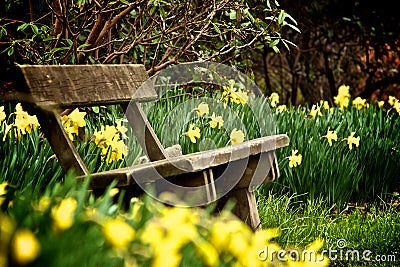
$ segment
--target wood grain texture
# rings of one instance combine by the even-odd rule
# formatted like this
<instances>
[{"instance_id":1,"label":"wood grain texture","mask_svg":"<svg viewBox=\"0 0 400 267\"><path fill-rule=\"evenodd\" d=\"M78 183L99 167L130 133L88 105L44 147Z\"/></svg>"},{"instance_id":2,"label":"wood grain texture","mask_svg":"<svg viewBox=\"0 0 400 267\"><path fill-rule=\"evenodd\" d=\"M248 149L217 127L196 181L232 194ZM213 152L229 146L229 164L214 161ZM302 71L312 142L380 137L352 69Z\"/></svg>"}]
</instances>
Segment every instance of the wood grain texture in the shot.
<instances>
[{"instance_id":1,"label":"wood grain texture","mask_svg":"<svg viewBox=\"0 0 400 267\"><path fill-rule=\"evenodd\" d=\"M136 102L122 103L121 105L125 112L125 116L126 116L138 142L142 148L144 152L151 161L161 160L166 158L166 152L149 122L148 121L147 117L141 107L140 103Z\"/></svg>"},{"instance_id":2,"label":"wood grain texture","mask_svg":"<svg viewBox=\"0 0 400 267\"><path fill-rule=\"evenodd\" d=\"M91 188L96 188L107 187L115 178L119 186L127 186L137 183L132 177L140 177L141 181L152 183L158 179L174 176L178 176L183 180L178 182L183 185L187 183L188 187L196 181L191 181L185 182L185 173L189 180L193 180L193 174L209 168L220 167L231 162L239 162L243 160L247 160L252 156L256 156L255 162L249 160L249 166L244 171L245 180L239 184L243 187L249 186L254 173L257 170L257 180L264 182L260 177L264 175L264 178L268 177L271 166L271 162L264 162L258 163L261 158L269 160L276 155L272 154L263 154L288 145L289 139L285 133L280 135L268 136L247 141L240 144L230 146L212 150L199 152L161 160L119 169L92 174ZM260 171L256 168L257 164L259 164ZM199 179L203 178L200 174ZM276 178L272 177L269 180Z\"/></svg>"},{"instance_id":3,"label":"wood grain texture","mask_svg":"<svg viewBox=\"0 0 400 267\"><path fill-rule=\"evenodd\" d=\"M21 65L17 67L11 72L12 78L15 81L17 90L28 95L33 98L29 102L42 106L53 106L70 107L114 104L123 102L136 101L148 101L157 99L157 94L152 86L150 82L144 83L149 77L143 65L137 64L103 65L97 65Z\"/></svg>"},{"instance_id":4,"label":"wood grain texture","mask_svg":"<svg viewBox=\"0 0 400 267\"><path fill-rule=\"evenodd\" d=\"M235 202L235 206L233 208L232 213L236 215L240 219L248 225L252 230L256 231L261 229L261 224L258 211L255 197L254 192L250 191L246 188L241 188L243 189L232 190L220 201L219 205L226 202L228 200L232 200Z\"/></svg>"}]
</instances>

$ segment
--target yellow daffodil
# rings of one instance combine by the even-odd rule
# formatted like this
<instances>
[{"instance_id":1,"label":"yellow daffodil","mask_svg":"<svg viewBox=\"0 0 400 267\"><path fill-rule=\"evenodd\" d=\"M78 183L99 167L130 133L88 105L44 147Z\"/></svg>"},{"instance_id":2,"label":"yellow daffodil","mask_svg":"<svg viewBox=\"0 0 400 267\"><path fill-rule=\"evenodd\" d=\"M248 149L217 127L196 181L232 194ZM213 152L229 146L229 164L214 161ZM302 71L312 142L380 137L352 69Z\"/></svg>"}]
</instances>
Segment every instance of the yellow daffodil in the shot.
<instances>
[{"instance_id":1,"label":"yellow daffodil","mask_svg":"<svg viewBox=\"0 0 400 267\"><path fill-rule=\"evenodd\" d=\"M198 116L201 117L204 115L208 115L209 113L209 107L207 103L200 103L196 109L193 110L196 111Z\"/></svg>"},{"instance_id":2,"label":"yellow daffodil","mask_svg":"<svg viewBox=\"0 0 400 267\"><path fill-rule=\"evenodd\" d=\"M360 110L364 107L366 107L367 103L366 104L366 99L362 99L361 97L359 97L355 98L352 102L353 106L354 106L359 110Z\"/></svg>"},{"instance_id":3,"label":"yellow daffodil","mask_svg":"<svg viewBox=\"0 0 400 267\"><path fill-rule=\"evenodd\" d=\"M56 232L63 231L69 228L73 225L74 221L74 214L77 207L77 201L73 198L67 198L62 200L60 204L52 208L51 213L53 220L53 225L54 229Z\"/></svg>"},{"instance_id":4,"label":"yellow daffodil","mask_svg":"<svg viewBox=\"0 0 400 267\"><path fill-rule=\"evenodd\" d=\"M299 154L297 156L298 150L292 150L292 155L286 158L289 159L289 167L292 168L297 166L301 164L302 160L302 156L303 155Z\"/></svg>"},{"instance_id":5,"label":"yellow daffodil","mask_svg":"<svg viewBox=\"0 0 400 267\"><path fill-rule=\"evenodd\" d=\"M400 115L400 101L396 101L393 106L393 107Z\"/></svg>"},{"instance_id":6,"label":"yellow daffodil","mask_svg":"<svg viewBox=\"0 0 400 267\"><path fill-rule=\"evenodd\" d=\"M23 135L27 133L31 133L32 129L40 125L39 124L36 116L32 116L27 113L27 112L23 111L22 107L20 103L19 102L16 106L16 111L13 113L16 115L14 125L15 129L16 127L18 137L20 137L20 133Z\"/></svg>"},{"instance_id":7,"label":"yellow daffodil","mask_svg":"<svg viewBox=\"0 0 400 267\"><path fill-rule=\"evenodd\" d=\"M107 159L106 162L108 163L112 163L110 162L121 160L123 156L127 156L128 154L128 149L123 140L117 140L115 137L109 144L111 152L107 155Z\"/></svg>"},{"instance_id":8,"label":"yellow daffodil","mask_svg":"<svg viewBox=\"0 0 400 267\"><path fill-rule=\"evenodd\" d=\"M1 206L5 199L5 195L7 194L7 188L9 184L7 183L9 182L4 182L0 184L0 206Z\"/></svg>"},{"instance_id":9,"label":"yellow daffodil","mask_svg":"<svg viewBox=\"0 0 400 267\"><path fill-rule=\"evenodd\" d=\"M79 127L85 127L86 123L84 119L86 112L80 112L78 108L76 108L68 115L61 116L61 120L63 124L64 128L68 135L71 140L75 140L73 134L78 135Z\"/></svg>"},{"instance_id":10,"label":"yellow daffodil","mask_svg":"<svg viewBox=\"0 0 400 267\"><path fill-rule=\"evenodd\" d=\"M350 87L345 85L341 85L338 90L338 95L334 97L334 103L337 105L339 105L341 110L343 110L344 107L348 107L349 102L350 98L349 89Z\"/></svg>"},{"instance_id":11,"label":"yellow daffodil","mask_svg":"<svg viewBox=\"0 0 400 267\"><path fill-rule=\"evenodd\" d=\"M385 102L383 101L378 101L378 107L381 108L384 106Z\"/></svg>"},{"instance_id":12,"label":"yellow daffodil","mask_svg":"<svg viewBox=\"0 0 400 267\"><path fill-rule=\"evenodd\" d=\"M40 244L35 236L30 230L26 229L18 229L15 234L12 243L12 255L14 259L18 264L22 265L26 265L30 263L36 259L39 255L40 251Z\"/></svg>"},{"instance_id":13,"label":"yellow daffodil","mask_svg":"<svg viewBox=\"0 0 400 267\"><path fill-rule=\"evenodd\" d=\"M154 258L153 258L151 263L151 267L179 267L182 260L182 255L180 252L176 247L172 238L168 239L164 240L153 248L154 250Z\"/></svg>"},{"instance_id":14,"label":"yellow daffodil","mask_svg":"<svg viewBox=\"0 0 400 267\"><path fill-rule=\"evenodd\" d=\"M109 192L109 196L112 197L116 196L119 192L119 188L112 188Z\"/></svg>"},{"instance_id":15,"label":"yellow daffodil","mask_svg":"<svg viewBox=\"0 0 400 267\"><path fill-rule=\"evenodd\" d=\"M203 239L197 239L195 243L196 247L196 251L204 260L207 266L218 266L219 261L219 257L217 252L213 245L207 242Z\"/></svg>"},{"instance_id":16,"label":"yellow daffodil","mask_svg":"<svg viewBox=\"0 0 400 267\"><path fill-rule=\"evenodd\" d=\"M271 107L276 107L279 102L279 95L275 92L274 92L269 96L268 100L269 99Z\"/></svg>"},{"instance_id":17,"label":"yellow daffodil","mask_svg":"<svg viewBox=\"0 0 400 267\"><path fill-rule=\"evenodd\" d=\"M349 136L346 138L342 140L347 140L348 146L349 144L349 148L351 151L353 143L357 148L359 145L360 137L358 136L359 137L354 137L355 132L351 132L350 136Z\"/></svg>"},{"instance_id":18,"label":"yellow daffodil","mask_svg":"<svg viewBox=\"0 0 400 267\"><path fill-rule=\"evenodd\" d=\"M311 109L310 114L314 119L317 115L319 116L322 116L322 114L320 110L320 106L314 104Z\"/></svg>"},{"instance_id":19,"label":"yellow daffodil","mask_svg":"<svg viewBox=\"0 0 400 267\"><path fill-rule=\"evenodd\" d=\"M221 129L222 128L224 124L224 120L223 120L222 116L216 116L215 113L213 113L210 118L212 120L209 123L211 127L212 128L216 128L218 125L218 129Z\"/></svg>"},{"instance_id":20,"label":"yellow daffodil","mask_svg":"<svg viewBox=\"0 0 400 267\"><path fill-rule=\"evenodd\" d=\"M388 103L392 106L394 106L395 103L399 101L396 97L392 96L389 96L389 98Z\"/></svg>"},{"instance_id":21,"label":"yellow daffodil","mask_svg":"<svg viewBox=\"0 0 400 267\"><path fill-rule=\"evenodd\" d=\"M78 108L75 108L68 116L68 117L73 123L79 127L83 127L86 126L86 122L85 122L84 118L86 114L86 112L80 112Z\"/></svg>"},{"instance_id":22,"label":"yellow daffodil","mask_svg":"<svg viewBox=\"0 0 400 267\"><path fill-rule=\"evenodd\" d=\"M242 130L238 130L235 128L231 131L230 138L232 145L242 143L244 140L245 136Z\"/></svg>"},{"instance_id":23,"label":"yellow daffodil","mask_svg":"<svg viewBox=\"0 0 400 267\"><path fill-rule=\"evenodd\" d=\"M104 237L108 244L117 249L123 249L134 239L135 235L135 230L126 222L120 218L114 218L116 219L107 220L104 224L102 232L103 232Z\"/></svg>"},{"instance_id":24,"label":"yellow daffodil","mask_svg":"<svg viewBox=\"0 0 400 267\"><path fill-rule=\"evenodd\" d=\"M117 121L117 126L109 126L111 125L101 126L101 131L95 131L94 136L94 141L97 146L102 149L103 156L106 156L106 162L109 163L120 160L124 157L128 155L128 148L124 142L119 138L125 139L127 138L126 134L127 128L121 125L121 120Z\"/></svg>"},{"instance_id":25,"label":"yellow daffodil","mask_svg":"<svg viewBox=\"0 0 400 267\"><path fill-rule=\"evenodd\" d=\"M229 80L228 82L229 86L223 86L224 92L223 90L222 97L225 101L226 105L230 100L233 102L237 104L241 104L243 105L247 103L248 99L248 92L244 91L245 90L235 88L235 81L233 80Z\"/></svg>"},{"instance_id":26,"label":"yellow daffodil","mask_svg":"<svg viewBox=\"0 0 400 267\"><path fill-rule=\"evenodd\" d=\"M5 195L7 192L7 188L9 184L7 183L9 182L2 182L0 185L0 196L3 195Z\"/></svg>"},{"instance_id":27,"label":"yellow daffodil","mask_svg":"<svg viewBox=\"0 0 400 267\"><path fill-rule=\"evenodd\" d=\"M248 235L247 237L245 233L239 232L235 232L232 236L228 245L227 249L229 252L240 260L243 256L243 252L247 251L249 248L249 240Z\"/></svg>"},{"instance_id":28,"label":"yellow daffodil","mask_svg":"<svg viewBox=\"0 0 400 267\"><path fill-rule=\"evenodd\" d=\"M2 121L5 120L6 117L6 113L4 111L4 106L0 106L0 125Z\"/></svg>"},{"instance_id":29,"label":"yellow daffodil","mask_svg":"<svg viewBox=\"0 0 400 267\"><path fill-rule=\"evenodd\" d=\"M281 112L287 111L287 109L286 105L279 105L276 109L276 114L283 113Z\"/></svg>"},{"instance_id":30,"label":"yellow daffodil","mask_svg":"<svg viewBox=\"0 0 400 267\"><path fill-rule=\"evenodd\" d=\"M320 100L320 107L321 105L324 109L325 110L330 110L329 102L328 101Z\"/></svg>"},{"instance_id":31,"label":"yellow daffodil","mask_svg":"<svg viewBox=\"0 0 400 267\"><path fill-rule=\"evenodd\" d=\"M51 203L51 199L49 197L45 196L44 196L42 197L41 197L38 203L36 203L33 205L34 209L42 213L44 213L49 208Z\"/></svg>"},{"instance_id":32,"label":"yellow daffodil","mask_svg":"<svg viewBox=\"0 0 400 267\"><path fill-rule=\"evenodd\" d=\"M182 135L189 137L192 143L196 143L196 138L200 138L201 137L200 130L197 126L195 129L195 124L191 123L189 126L189 130L185 133Z\"/></svg>"},{"instance_id":33,"label":"yellow daffodil","mask_svg":"<svg viewBox=\"0 0 400 267\"><path fill-rule=\"evenodd\" d=\"M332 131L328 129L330 128L328 128L327 134L321 137L321 138L325 138L327 139L330 146L332 146L332 140L337 141L337 135L336 131Z\"/></svg>"},{"instance_id":34,"label":"yellow daffodil","mask_svg":"<svg viewBox=\"0 0 400 267\"><path fill-rule=\"evenodd\" d=\"M232 91L231 94L231 99L232 99L234 103L241 104L243 105L247 103L248 99L248 93L240 89L236 90L238 91Z\"/></svg>"}]
</instances>

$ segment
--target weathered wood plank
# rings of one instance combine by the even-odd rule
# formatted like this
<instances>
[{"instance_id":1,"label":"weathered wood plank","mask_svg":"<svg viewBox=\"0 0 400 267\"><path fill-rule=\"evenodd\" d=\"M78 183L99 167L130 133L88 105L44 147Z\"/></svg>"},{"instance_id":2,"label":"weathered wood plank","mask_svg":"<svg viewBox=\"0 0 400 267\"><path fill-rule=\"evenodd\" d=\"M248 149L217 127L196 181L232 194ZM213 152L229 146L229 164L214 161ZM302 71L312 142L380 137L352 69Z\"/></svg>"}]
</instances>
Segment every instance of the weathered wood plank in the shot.
<instances>
[{"instance_id":1,"label":"weathered wood plank","mask_svg":"<svg viewBox=\"0 0 400 267\"><path fill-rule=\"evenodd\" d=\"M12 80L15 82L17 90L28 95L32 98L30 102L41 106L52 106L71 107L114 104L133 100L138 101L148 101L157 99L157 94L149 83L143 83L148 79L148 75L143 65L137 64L111 65L102 65L97 65L21 65L17 67L11 72Z\"/></svg>"},{"instance_id":2,"label":"weathered wood plank","mask_svg":"<svg viewBox=\"0 0 400 267\"><path fill-rule=\"evenodd\" d=\"M130 102L121 104L121 105L125 112L125 116L126 116L131 126L137 140L150 161L154 161L161 160L166 158L166 153L162 145L150 124L147 119L147 117L141 107L140 103L134 102Z\"/></svg>"},{"instance_id":3,"label":"weathered wood plank","mask_svg":"<svg viewBox=\"0 0 400 267\"><path fill-rule=\"evenodd\" d=\"M288 145L289 139L285 133L280 135L268 136L247 141L243 143L213 150L194 153L176 157L124 168L92 174L92 178L91 187L96 188L105 187L115 179L117 180L119 186L124 186L131 185L136 183L132 177L140 177L142 181L153 182L163 177L179 176L183 178L185 173L196 173L209 168L219 167L223 168L223 165L232 162L236 162L258 154L275 150ZM240 185L244 187L249 185L251 180L252 170L255 171L255 166L258 162L259 158L255 158L256 162L249 161L251 168L245 171L245 180ZM263 167L264 162L261 162L257 180L259 180L263 170L264 174L267 178L271 164Z\"/></svg>"},{"instance_id":4,"label":"weathered wood plank","mask_svg":"<svg viewBox=\"0 0 400 267\"><path fill-rule=\"evenodd\" d=\"M259 215L257 208L255 196L253 191L249 191L246 187L241 189L233 190L228 193L224 198L219 201L219 205L226 203L227 200L231 200L235 201L235 205L233 208L232 213L236 215L240 219L246 223L252 229L256 231L261 229L261 225Z\"/></svg>"}]
</instances>

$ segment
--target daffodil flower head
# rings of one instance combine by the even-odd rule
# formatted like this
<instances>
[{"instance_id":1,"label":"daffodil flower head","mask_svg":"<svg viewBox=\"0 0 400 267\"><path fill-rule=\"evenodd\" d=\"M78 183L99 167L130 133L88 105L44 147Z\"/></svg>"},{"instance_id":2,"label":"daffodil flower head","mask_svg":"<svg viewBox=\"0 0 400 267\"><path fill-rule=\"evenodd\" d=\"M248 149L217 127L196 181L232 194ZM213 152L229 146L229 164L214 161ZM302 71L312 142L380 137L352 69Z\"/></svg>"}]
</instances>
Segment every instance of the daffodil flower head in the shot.
<instances>
[{"instance_id":1,"label":"daffodil flower head","mask_svg":"<svg viewBox=\"0 0 400 267\"><path fill-rule=\"evenodd\" d=\"M245 135L242 130L237 130L237 128L234 128L231 133L230 136L231 143L232 145L242 143L244 141Z\"/></svg>"},{"instance_id":2,"label":"daffodil flower head","mask_svg":"<svg viewBox=\"0 0 400 267\"><path fill-rule=\"evenodd\" d=\"M203 239L199 239L194 243L196 248L196 253L201 257L202 257L207 266L218 266L219 261L219 257L218 253L213 245Z\"/></svg>"},{"instance_id":3,"label":"daffodil flower head","mask_svg":"<svg viewBox=\"0 0 400 267\"><path fill-rule=\"evenodd\" d=\"M359 97L355 98L352 102L353 106L354 106L359 110L363 109L362 108L367 106L366 99L362 99L361 97Z\"/></svg>"},{"instance_id":4,"label":"daffodil flower head","mask_svg":"<svg viewBox=\"0 0 400 267\"><path fill-rule=\"evenodd\" d=\"M1 206L5 199L5 194L6 196L8 189L7 191L8 184L9 186L8 182L4 182L0 184L0 206Z\"/></svg>"},{"instance_id":5,"label":"daffodil flower head","mask_svg":"<svg viewBox=\"0 0 400 267\"><path fill-rule=\"evenodd\" d=\"M284 105L279 105L276 109L276 114L279 114L285 111L287 111L287 109L286 105L282 104Z\"/></svg>"},{"instance_id":6,"label":"daffodil flower head","mask_svg":"<svg viewBox=\"0 0 400 267\"><path fill-rule=\"evenodd\" d=\"M389 96L388 103L392 106L394 106L395 103L400 101L395 97L393 96Z\"/></svg>"},{"instance_id":7,"label":"daffodil flower head","mask_svg":"<svg viewBox=\"0 0 400 267\"><path fill-rule=\"evenodd\" d=\"M211 127L212 128L216 128L217 126L219 130L220 129L222 128L224 124L224 120L223 120L222 116L216 116L214 112L213 113L210 118L212 120L209 123Z\"/></svg>"},{"instance_id":8,"label":"daffodil flower head","mask_svg":"<svg viewBox=\"0 0 400 267\"><path fill-rule=\"evenodd\" d=\"M232 91L231 96L232 101L237 104L240 104L245 105L247 103L248 99L248 93L240 89L236 90L238 91Z\"/></svg>"},{"instance_id":9,"label":"daffodil flower head","mask_svg":"<svg viewBox=\"0 0 400 267\"><path fill-rule=\"evenodd\" d=\"M13 239L11 247L12 247L12 255L14 259L18 264L23 265L27 265L33 261L39 256L40 252L40 243L32 232L28 229L20 229L16 231Z\"/></svg>"},{"instance_id":10,"label":"daffodil flower head","mask_svg":"<svg viewBox=\"0 0 400 267\"><path fill-rule=\"evenodd\" d=\"M124 155L126 157L128 154L128 148L124 142L123 140L118 140L117 138L113 138L109 145L111 151L109 151L106 160L107 163L112 163L110 162L121 160Z\"/></svg>"},{"instance_id":11,"label":"daffodil flower head","mask_svg":"<svg viewBox=\"0 0 400 267\"><path fill-rule=\"evenodd\" d=\"M80 112L78 108L75 108L68 116L68 117L73 123L74 124L78 126L78 127L82 127L86 126L86 122L85 122L84 118L86 114L86 112Z\"/></svg>"},{"instance_id":12,"label":"daffodil flower head","mask_svg":"<svg viewBox=\"0 0 400 267\"><path fill-rule=\"evenodd\" d=\"M22 107L20 103L19 102L16 106L16 111L13 113L16 115L15 119L14 126L17 130L18 138L20 137L19 132L23 135L27 133L31 133L32 129L40 125L39 124L36 116L32 116L27 113L27 112L23 111Z\"/></svg>"},{"instance_id":13,"label":"daffodil flower head","mask_svg":"<svg viewBox=\"0 0 400 267\"><path fill-rule=\"evenodd\" d=\"M378 101L378 107L381 108L384 106L385 102L383 101Z\"/></svg>"},{"instance_id":14,"label":"daffodil flower head","mask_svg":"<svg viewBox=\"0 0 400 267\"><path fill-rule=\"evenodd\" d=\"M105 239L109 245L116 249L125 249L130 242L134 239L135 235L135 230L126 222L121 218L114 218L116 219L107 220L104 224L102 232Z\"/></svg>"},{"instance_id":15,"label":"daffodil flower head","mask_svg":"<svg viewBox=\"0 0 400 267\"><path fill-rule=\"evenodd\" d=\"M393 106L393 107L400 115L400 101L396 101Z\"/></svg>"},{"instance_id":16,"label":"daffodil flower head","mask_svg":"<svg viewBox=\"0 0 400 267\"><path fill-rule=\"evenodd\" d=\"M78 135L79 126L80 127L84 127L86 126L86 122L84 119L86 112L80 112L78 108L75 108L69 115L65 115L61 117L61 120L63 124L64 128L68 135L71 140L75 140L73 134Z\"/></svg>"},{"instance_id":17,"label":"daffodil flower head","mask_svg":"<svg viewBox=\"0 0 400 267\"><path fill-rule=\"evenodd\" d=\"M341 85L338 89L338 95L350 97L349 91L350 87L350 86L345 85Z\"/></svg>"},{"instance_id":18,"label":"daffodil flower head","mask_svg":"<svg viewBox=\"0 0 400 267\"><path fill-rule=\"evenodd\" d=\"M268 97L268 98L270 102L271 107L276 107L279 102L279 97L278 93L274 92Z\"/></svg>"},{"instance_id":19,"label":"daffodil flower head","mask_svg":"<svg viewBox=\"0 0 400 267\"><path fill-rule=\"evenodd\" d=\"M327 139L330 146L332 146L332 140L337 141L337 135L336 131L331 131L329 127L328 126L327 134L321 137L321 138L325 138Z\"/></svg>"},{"instance_id":20,"label":"daffodil flower head","mask_svg":"<svg viewBox=\"0 0 400 267\"><path fill-rule=\"evenodd\" d=\"M287 157L288 160L289 158L289 167L291 168L296 167L301 164L302 160L302 156L301 154L297 154L298 152L298 150L292 150L292 152L291 156Z\"/></svg>"},{"instance_id":21,"label":"daffodil flower head","mask_svg":"<svg viewBox=\"0 0 400 267\"><path fill-rule=\"evenodd\" d=\"M189 130L182 135L185 136L189 137L192 143L196 143L196 138L200 138L201 136L201 135L199 127L195 127L195 124L193 123L192 122L189 126Z\"/></svg>"},{"instance_id":22,"label":"daffodil flower head","mask_svg":"<svg viewBox=\"0 0 400 267\"><path fill-rule=\"evenodd\" d=\"M320 102L320 107L321 105L324 109L325 110L330 110L329 102L325 100L326 101L322 100Z\"/></svg>"},{"instance_id":23,"label":"daffodil flower head","mask_svg":"<svg viewBox=\"0 0 400 267\"><path fill-rule=\"evenodd\" d=\"M312 107L311 112L310 110L310 114L314 119L318 114L318 116L322 116L322 114L320 110L320 106L314 104Z\"/></svg>"},{"instance_id":24,"label":"daffodil flower head","mask_svg":"<svg viewBox=\"0 0 400 267\"><path fill-rule=\"evenodd\" d=\"M337 105L339 105L341 110L343 110L343 108L348 107L349 102L350 98L349 89L350 87L345 85L341 85L338 90L338 95L334 97L334 103Z\"/></svg>"},{"instance_id":25,"label":"daffodil flower head","mask_svg":"<svg viewBox=\"0 0 400 267\"><path fill-rule=\"evenodd\" d=\"M6 113L4 111L4 106L0 106L0 125L2 121L6 119Z\"/></svg>"},{"instance_id":26,"label":"daffodil flower head","mask_svg":"<svg viewBox=\"0 0 400 267\"><path fill-rule=\"evenodd\" d=\"M208 115L209 113L209 107L207 103L200 103L197 108L194 109L194 111L196 111L198 116L201 117L204 115Z\"/></svg>"},{"instance_id":27,"label":"daffodil flower head","mask_svg":"<svg viewBox=\"0 0 400 267\"><path fill-rule=\"evenodd\" d=\"M55 231L57 232L61 232L69 228L73 225L74 221L74 217L75 211L77 207L77 202L75 198L71 198L62 199L61 203L56 206L52 208L51 213L53 220L53 226Z\"/></svg>"},{"instance_id":28,"label":"daffodil flower head","mask_svg":"<svg viewBox=\"0 0 400 267\"><path fill-rule=\"evenodd\" d=\"M245 105L247 103L249 96L248 97L248 92L239 88L235 88L235 81L231 79L231 80L228 81L229 86L223 86L224 91L222 93L222 98L224 99L226 104L230 101L234 102L233 103Z\"/></svg>"},{"instance_id":29,"label":"daffodil flower head","mask_svg":"<svg viewBox=\"0 0 400 267\"><path fill-rule=\"evenodd\" d=\"M7 181L3 182L0 184L0 196L5 195L7 193L7 189L8 185L9 185Z\"/></svg>"},{"instance_id":30,"label":"daffodil flower head","mask_svg":"<svg viewBox=\"0 0 400 267\"><path fill-rule=\"evenodd\" d=\"M355 145L357 148L359 145L360 137L358 136L359 137L354 137L355 132L351 132L350 136L349 136L346 138L342 140L346 140L349 146L350 151L351 150L353 145Z\"/></svg>"}]
</instances>

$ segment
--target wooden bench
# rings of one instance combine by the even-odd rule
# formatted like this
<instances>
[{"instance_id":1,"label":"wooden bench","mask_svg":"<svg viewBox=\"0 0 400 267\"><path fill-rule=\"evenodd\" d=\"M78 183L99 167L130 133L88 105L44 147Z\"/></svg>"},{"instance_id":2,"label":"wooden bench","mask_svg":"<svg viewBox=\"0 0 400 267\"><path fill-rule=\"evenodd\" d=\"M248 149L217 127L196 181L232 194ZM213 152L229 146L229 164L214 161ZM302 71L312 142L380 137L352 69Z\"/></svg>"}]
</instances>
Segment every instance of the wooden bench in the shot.
<instances>
[{"instance_id":1,"label":"wooden bench","mask_svg":"<svg viewBox=\"0 0 400 267\"><path fill-rule=\"evenodd\" d=\"M90 185L92 189L104 189L115 180L118 187L135 187L139 183L150 184L165 180L189 189L201 186L206 187L207 199L218 200L218 205L223 206L227 200L233 198L237 202L232 212L254 229L259 228L260 222L252 187L275 180L280 175L274 150L288 145L289 139L283 134L263 137L222 148L169 158L141 108L140 102L153 101L159 98L152 86L142 86L149 77L143 65L133 64L119 65L59 65L55 66L23 65L16 67L10 74L16 90L3 95L3 101L16 101L23 102L25 107L36 114L42 130L45 135L65 172L72 169L78 174L80 180L89 175L91 179ZM134 133L150 162L125 168L97 173L90 173L64 129L59 115L62 110L68 108L96 106L97 105L121 104ZM221 189L224 184L231 184L230 177L237 176L239 171L240 176L236 183ZM219 187L214 185L219 182Z\"/></svg>"}]
</instances>

